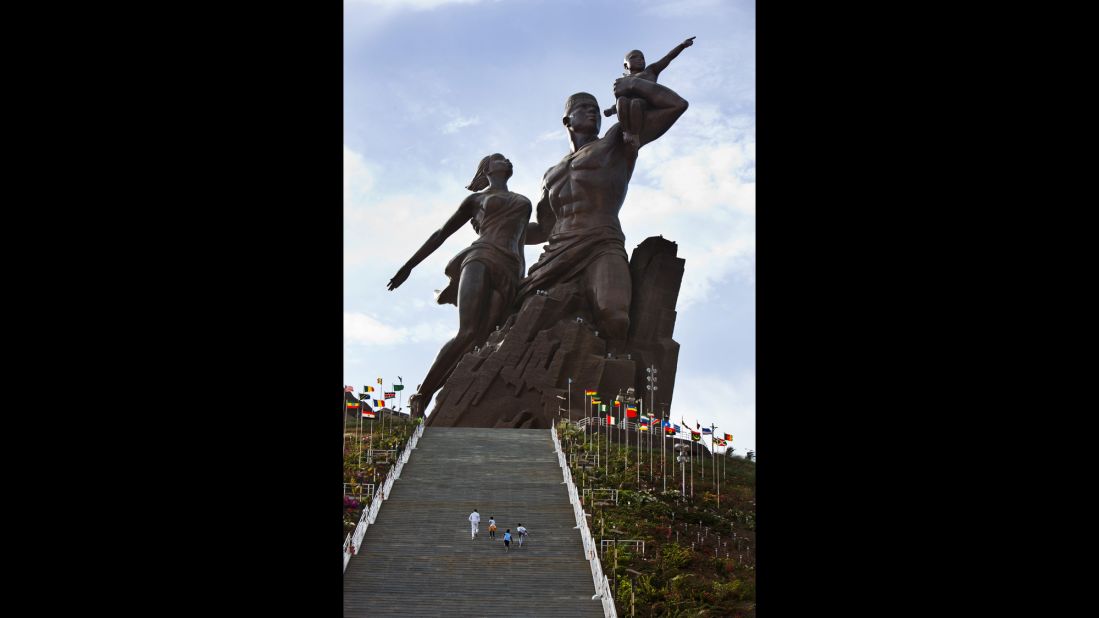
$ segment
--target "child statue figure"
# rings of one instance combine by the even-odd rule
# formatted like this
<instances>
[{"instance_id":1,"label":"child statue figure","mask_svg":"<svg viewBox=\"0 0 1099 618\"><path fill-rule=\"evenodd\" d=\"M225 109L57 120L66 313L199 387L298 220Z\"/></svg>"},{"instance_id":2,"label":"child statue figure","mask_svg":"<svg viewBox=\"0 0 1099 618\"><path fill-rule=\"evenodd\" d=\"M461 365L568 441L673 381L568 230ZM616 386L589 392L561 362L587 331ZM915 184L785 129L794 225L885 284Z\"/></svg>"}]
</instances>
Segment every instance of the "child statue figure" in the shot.
<instances>
[{"instance_id":1,"label":"child statue figure","mask_svg":"<svg viewBox=\"0 0 1099 618\"><path fill-rule=\"evenodd\" d=\"M640 148L638 134L639 128L643 126L644 103L641 99L621 97L617 99L616 105L604 110L604 115L608 117L617 114L623 130L623 142L635 148ZM656 83L660 73L686 48L692 46L694 37L692 36L672 49L668 54L658 61L650 65L646 66L643 53L639 50L632 50L625 55L624 66L629 72L622 75L626 77L635 77Z\"/></svg>"}]
</instances>

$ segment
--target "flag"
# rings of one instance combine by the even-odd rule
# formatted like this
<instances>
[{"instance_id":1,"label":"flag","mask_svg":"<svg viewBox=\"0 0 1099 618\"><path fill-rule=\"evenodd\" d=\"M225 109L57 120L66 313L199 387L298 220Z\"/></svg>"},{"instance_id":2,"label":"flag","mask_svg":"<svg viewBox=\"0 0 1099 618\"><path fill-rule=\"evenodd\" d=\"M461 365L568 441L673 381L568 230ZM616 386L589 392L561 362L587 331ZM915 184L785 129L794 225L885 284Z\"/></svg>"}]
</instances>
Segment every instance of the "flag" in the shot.
<instances>
[{"instance_id":1,"label":"flag","mask_svg":"<svg viewBox=\"0 0 1099 618\"><path fill-rule=\"evenodd\" d=\"M605 404L601 404L600 407L600 411L602 412L606 412L607 410L607 405Z\"/></svg>"},{"instance_id":2,"label":"flag","mask_svg":"<svg viewBox=\"0 0 1099 618\"><path fill-rule=\"evenodd\" d=\"M616 408L617 407L621 406L621 401L616 399L613 404Z\"/></svg>"},{"instance_id":3,"label":"flag","mask_svg":"<svg viewBox=\"0 0 1099 618\"><path fill-rule=\"evenodd\" d=\"M593 397L591 400L591 404L595 405L596 404L601 404L601 399L595 398Z\"/></svg>"},{"instance_id":4,"label":"flag","mask_svg":"<svg viewBox=\"0 0 1099 618\"><path fill-rule=\"evenodd\" d=\"M360 403L358 402L347 402L345 406L349 409L355 409L360 407Z\"/></svg>"},{"instance_id":5,"label":"flag","mask_svg":"<svg viewBox=\"0 0 1099 618\"><path fill-rule=\"evenodd\" d=\"M715 437L713 440L714 445L719 446L723 446L723 447L727 445L726 441L720 438Z\"/></svg>"},{"instance_id":6,"label":"flag","mask_svg":"<svg viewBox=\"0 0 1099 618\"><path fill-rule=\"evenodd\" d=\"M712 429L710 428L702 428L701 430L702 434L709 435L713 434L712 433Z\"/></svg>"},{"instance_id":7,"label":"flag","mask_svg":"<svg viewBox=\"0 0 1099 618\"><path fill-rule=\"evenodd\" d=\"M665 433L668 434L674 434L675 430L670 426L665 425Z\"/></svg>"},{"instance_id":8,"label":"flag","mask_svg":"<svg viewBox=\"0 0 1099 618\"><path fill-rule=\"evenodd\" d=\"M376 415L375 411L368 407L364 407L362 410L362 417L364 418L375 419Z\"/></svg>"},{"instance_id":9,"label":"flag","mask_svg":"<svg viewBox=\"0 0 1099 618\"><path fill-rule=\"evenodd\" d=\"M696 420L696 429L700 429L700 425Z\"/></svg>"},{"instance_id":10,"label":"flag","mask_svg":"<svg viewBox=\"0 0 1099 618\"><path fill-rule=\"evenodd\" d=\"M597 395L597 391L593 390L585 390L585 396L595 396Z\"/></svg>"},{"instance_id":11,"label":"flag","mask_svg":"<svg viewBox=\"0 0 1099 618\"><path fill-rule=\"evenodd\" d=\"M353 393L354 391L353 387L345 385L345 393Z\"/></svg>"},{"instance_id":12,"label":"flag","mask_svg":"<svg viewBox=\"0 0 1099 618\"><path fill-rule=\"evenodd\" d=\"M383 381L381 377L377 378L377 384L381 385L382 383L383 385Z\"/></svg>"},{"instance_id":13,"label":"flag","mask_svg":"<svg viewBox=\"0 0 1099 618\"><path fill-rule=\"evenodd\" d=\"M733 437L731 434L725 433L724 436L725 436L725 440L730 441L734 440L733 439Z\"/></svg>"},{"instance_id":14,"label":"flag","mask_svg":"<svg viewBox=\"0 0 1099 618\"><path fill-rule=\"evenodd\" d=\"M370 386L364 386L364 391L367 392L374 392L374 387Z\"/></svg>"},{"instance_id":15,"label":"flag","mask_svg":"<svg viewBox=\"0 0 1099 618\"><path fill-rule=\"evenodd\" d=\"M401 384L396 384L398 385L392 385L393 390L396 391L402 391L405 385Z\"/></svg>"},{"instance_id":16,"label":"flag","mask_svg":"<svg viewBox=\"0 0 1099 618\"><path fill-rule=\"evenodd\" d=\"M673 424L674 430L677 434L678 433L682 430L681 429L680 425L676 424Z\"/></svg>"},{"instance_id":17,"label":"flag","mask_svg":"<svg viewBox=\"0 0 1099 618\"><path fill-rule=\"evenodd\" d=\"M616 424L616 420L615 417L611 415L607 415L606 418L606 424L608 425L612 425ZM605 405L604 408L605 410Z\"/></svg>"},{"instance_id":18,"label":"flag","mask_svg":"<svg viewBox=\"0 0 1099 618\"><path fill-rule=\"evenodd\" d=\"M626 413L626 417L629 418L636 418L638 415L637 410L633 408L627 408Z\"/></svg>"},{"instance_id":19,"label":"flag","mask_svg":"<svg viewBox=\"0 0 1099 618\"><path fill-rule=\"evenodd\" d=\"M649 427L647 425L643 424L639 426L639 431L648 431L649 429Z\"/></svg>"},{"instance_id":20,"label":"flag","mask_svg":"<svg viewBox=\"0 0 1099 618\"><path fill-rule=\"evenodd\" d=\"M691 439L694 441L699 441L701 436L700 432L691 431Z\"/></svg>"},{"instance_id":21,"label":"flag","mask_svg":"<svg viewBox=\"0 0 1099 618\"><path fill-rule=\"evenodd\" d=\"M643 424L648 424L652 423L650 418L643 415L639 417L639 422ZM631 411L628 407L627 412Z\"/></svg>"},{"instance_id":22,"label":"flag","mask_svg":"<svg viewBox=\"0 0 1099 618\"><path fill-rule=\"evenodd\" d=\"M394 392L386 392L385 391L384 396L385 399L396 398L396 393Z\"/></svg>"},{"instance_id":23,"label":"flag","mask_svg":"<svg viewBox=\"0 0 1099 618\"><path fill-rule=\"evenodd\" d=\"M384 400L379 400L375 399L374 401L374 405L378 407L383 407L385 404Z\"/></svg>"}]
</instances>

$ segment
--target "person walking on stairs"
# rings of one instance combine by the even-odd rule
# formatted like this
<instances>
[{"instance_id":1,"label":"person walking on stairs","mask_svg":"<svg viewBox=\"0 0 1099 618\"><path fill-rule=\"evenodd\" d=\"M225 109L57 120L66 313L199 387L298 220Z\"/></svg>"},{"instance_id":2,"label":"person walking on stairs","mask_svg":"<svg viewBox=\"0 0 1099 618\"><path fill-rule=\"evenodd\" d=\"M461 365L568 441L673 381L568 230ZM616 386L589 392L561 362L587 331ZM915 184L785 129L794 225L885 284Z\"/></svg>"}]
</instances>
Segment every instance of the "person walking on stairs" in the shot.
<instances>
[{"instance_id":1,"label":"person walking on stairs","mask_svg":"<svg viewBox=\"0 0 1099 618\"><path fill-rule=\"evenodd\" d=\"M528 530L520 522L517 528L517 532L519 536L518 541L518 545L522 548L524 537L528 534Z\"/></svg>"},{"instance_id":2,"label":"person walking on stairs","mask_svg":"<svg viewBox=\"0 0 1099 618\"><path fill-rule=\"evenodd\" d=\"M479 529L480 515L475 508L468 518L471 524L471 540L476 538Z\"/></svg>"},{"instance_id":3,"label":"person walking on stairs","mask_svg":"<svg viewBox=\"0 0 1099 618\"><path fill-rule=\"evenodd\" d=\"M496 535L497 527L494 517L490 516L488 529L489 535L491 539L496 539Z\"/></svg>"},{"instance_id":4,"label":"person walking on stairs","mask_svg":"<svg viewBox=\"0 0 1099 618\"><path fill-rule=\"evenodd\" d=\"M508 552L510 547L511 538L511 534L510 529L507 529L504 534L503 539L505 546L505 551Z\"/></svg>"}]
</instances>

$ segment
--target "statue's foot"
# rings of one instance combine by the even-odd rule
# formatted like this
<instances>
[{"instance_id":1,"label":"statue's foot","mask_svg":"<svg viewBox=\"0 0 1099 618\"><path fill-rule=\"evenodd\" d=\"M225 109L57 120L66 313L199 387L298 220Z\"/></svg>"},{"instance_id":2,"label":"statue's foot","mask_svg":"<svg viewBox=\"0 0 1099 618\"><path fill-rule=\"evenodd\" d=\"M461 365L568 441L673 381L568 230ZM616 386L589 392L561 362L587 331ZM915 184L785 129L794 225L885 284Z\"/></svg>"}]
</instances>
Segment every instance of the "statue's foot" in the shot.
<instances>
[{"instance_id":1,"label":"statue's foot","mask_svg":"<svg viewBox=\"0 0 1099 618\"><path fill-rule=\"evenodd\" d=\"M412 418L418 418L423 416L425 404L423 395L419 393L415 393L409 398L410 414Z\"/></svg>"}]
</instances>

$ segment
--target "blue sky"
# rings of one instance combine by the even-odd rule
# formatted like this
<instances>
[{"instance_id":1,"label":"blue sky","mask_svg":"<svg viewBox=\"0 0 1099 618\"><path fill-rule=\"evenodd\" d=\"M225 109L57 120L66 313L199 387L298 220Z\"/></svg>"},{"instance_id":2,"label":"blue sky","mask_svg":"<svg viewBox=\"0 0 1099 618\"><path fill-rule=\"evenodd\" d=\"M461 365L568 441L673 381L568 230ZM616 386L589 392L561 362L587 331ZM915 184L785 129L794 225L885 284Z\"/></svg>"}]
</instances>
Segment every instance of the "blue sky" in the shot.
<instances>
[{"instance_id":1,"label":"blue sky","mask_svg":"<svg viewBox=\"0 0 1099 618\"><path fill-rule=\"evenodd\" d=\"M445 287L444 265L477 237L469 225L453 235L393 293L385 288L390 277L459 206L481 157L498 151L511 159L515 169L508 187L536 202L542 174L570 150L561 118L566 97L580 90L594 94L603 108L612 105L612 81L621 75L624 53L636 47L653 63L690 35L698 38L661 75L659 80L689 101L691 107L661 139L642 148L621 214L627 253L647 237L661 234L679 244L679 256L686 259L674 339L681 344L672 418L718 425L718 431L732 433L737 454L755 447L755 2L707 0L613 2L556 0L344 0L345 381L358 389L382 376L387 387L402 375L408 396L423 377L439 349L457 331L457 308L434 304L434 291ZM527 265L535 263L542 246L527 246ZM617 120L604 117L602 133Z\"/></svg>"}]
</instances>

